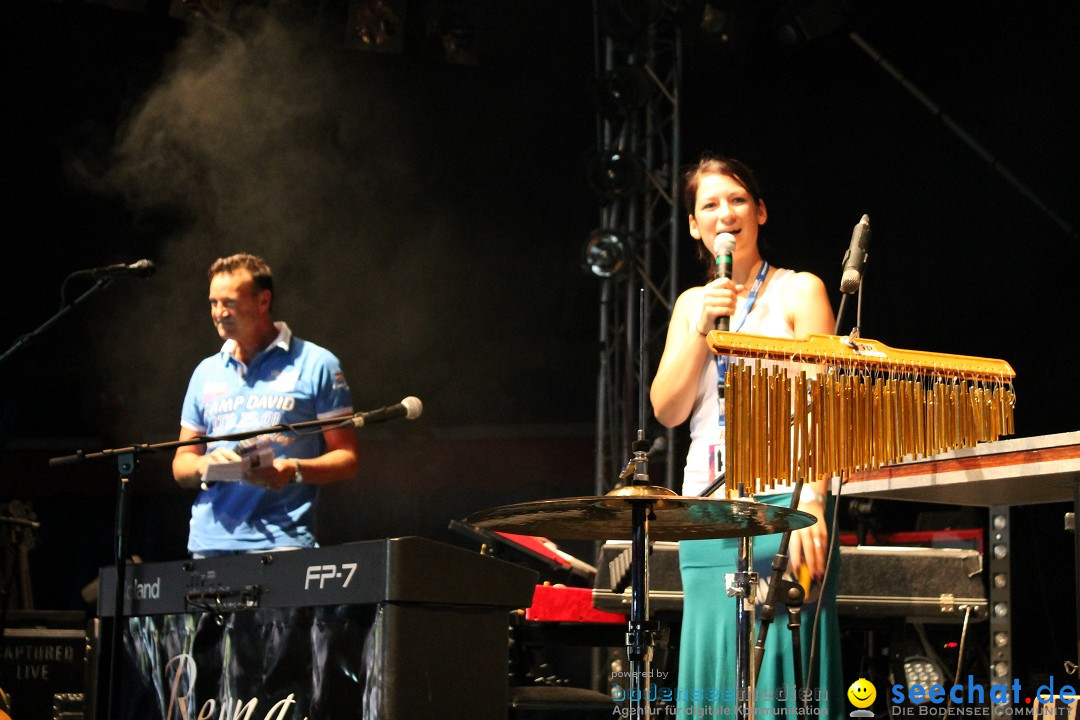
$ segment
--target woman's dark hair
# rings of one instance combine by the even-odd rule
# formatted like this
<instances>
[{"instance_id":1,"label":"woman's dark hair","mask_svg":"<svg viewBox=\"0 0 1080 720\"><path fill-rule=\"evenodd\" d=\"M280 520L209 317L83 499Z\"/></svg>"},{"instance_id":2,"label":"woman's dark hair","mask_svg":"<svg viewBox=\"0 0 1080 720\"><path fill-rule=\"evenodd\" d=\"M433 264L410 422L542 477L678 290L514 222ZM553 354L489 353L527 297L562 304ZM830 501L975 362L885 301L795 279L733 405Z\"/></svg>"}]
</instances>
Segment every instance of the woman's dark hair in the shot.
<instances>
[{"instance_id":1,"label":"woman's dark hair","mask_svg":"<svg viewBox=\"0 0 1080 720\"><path fill-rule=\"evenodd\" d=\"M686 167L682 173L683 183L683 201L689 215L694 215L696 195L702 175L719 174L731 177L741 184L750 194L755 203L759 203L762 199L761 188L752 170L740 161L711 153L705 151L696 165Z\"/></svg>"}]
</instances>

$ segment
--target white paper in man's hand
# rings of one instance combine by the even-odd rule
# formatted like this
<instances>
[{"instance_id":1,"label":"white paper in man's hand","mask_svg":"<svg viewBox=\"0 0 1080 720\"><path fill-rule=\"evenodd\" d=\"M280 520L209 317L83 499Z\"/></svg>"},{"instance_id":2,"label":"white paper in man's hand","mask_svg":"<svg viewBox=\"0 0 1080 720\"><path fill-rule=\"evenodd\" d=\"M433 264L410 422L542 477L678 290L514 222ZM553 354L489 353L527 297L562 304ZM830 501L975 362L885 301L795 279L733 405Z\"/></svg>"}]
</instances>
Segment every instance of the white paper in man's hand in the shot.
<instances>
[{"instance_id":1,"label":"white paper in man's hand","mask_svg":"<svg viewBox=\"0 0 1080 720\"><path fill-rule=\"evenodd\" d=\"M203 477L203 482L239 482L244 480L247 472L252 469L272 465L274 458L273 450L269 441L259 438L242 441L237 445L236 451L242 457L239 461L212 463L208 465Z\"/></svg>"}]
</instances>

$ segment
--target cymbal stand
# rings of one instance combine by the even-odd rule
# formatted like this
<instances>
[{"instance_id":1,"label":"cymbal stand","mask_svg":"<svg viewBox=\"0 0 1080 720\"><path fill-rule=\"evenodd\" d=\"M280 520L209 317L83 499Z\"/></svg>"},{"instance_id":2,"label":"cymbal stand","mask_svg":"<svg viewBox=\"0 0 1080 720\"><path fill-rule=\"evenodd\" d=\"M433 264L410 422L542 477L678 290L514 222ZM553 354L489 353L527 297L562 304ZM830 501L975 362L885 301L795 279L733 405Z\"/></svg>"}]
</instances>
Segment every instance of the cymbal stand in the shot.
<instances>
[{"instance_id":1,"label":"cymbal stand","mask_svg":"<svg viewBox=\"0 0 1080 720\"><path fill-rule=\"evenodd\" d=\"M651 668L657 623L649 620L648 522L655 518L652 500L632 501L631 584L631 611L626 638L627 651L630 668L630 717L642 720L649 716ZM633 445L633 456L619 477L634 487L649 486L648 453L649 444L645 439L644 350L644 287L639 292L639 313L638 338L639 352L638 423L637 438Z\"/></svg>"},{"instance_id":2,"label":"cymbal stand","mask_svg":"<svg viewBox=\"0 0 1080 720\"><path fill-rule=\"evenodd\" d=\"M753 545L751 535L739 536L737 564L737 572L726 575L727 595L736 599L736 682L738 695L736 709L737 716L744 719L750 718L752 711L756 673L752 671L750 650L753 643L752 637L758 575L753 569Z\"/></svg>"},{"instance_id":3,"label":"cymbal stand","mask_svg":"<svg viewBox=\"0 0 1080 720\"><path fill-rule=\"evenodd\" d=\"M784 603L788 611L788 626L791 631L792 643L795 697L797 705L801 707L805 702L804 694L799 691L803 675L801 663L801 609L805 594L800 584L782 579L789 564L788 548L792 530L786 530L781 537L779 548L772 561L770 580L767 593L760 612L760 621L756 642L754 646L754 673L755 685L760 671L769 629L774 619L778 593L783 592ZM790 507L793 511L797 509L803 483L803 479L799 477L793 490Z\"/></svg>"},{"instance_id":4,"label":"cymbal stand","mask_svg":"<svg viewBox=\"0 0 1080 720\"><path fill-rule=\"evenodd\" d=\"M739 692L736 710L739 717L746 718L750 716L752 708L753 689L757 678L757 668L760 663L760 655L756 654L751 659L751 647L754 643L753 638L754 615L758 574L753 571L753 545L751 536L742 536L739 541L736 572L725 576L727 596L736 598L736 682ZM724 484L726 472L722 470L715 479L699 496L708 497Z\"/></svg>"},{"instance_id":5,"label":"cymbal stand","mask_svg":"<svg viewBox=\"0 0 1080 720\"><path fill-rule=\"evenodd\" d=\"M649 620L649 607L648 534L649 522L655 518L652 501L644 500L631 502L632 539L631 544L631 610L626 637L627 653L630 671L630 685L628 693L630 717L642 719L649 715L649 704L654 695L650 692L651 678L651 666L658 623ZM647 448L649 444L643 440L643 430L638 430L639 438L634 445L634 456L620 476L624 479L632 475L631 486L645 486L649 484Z\"/></svg>"}]
</instances>

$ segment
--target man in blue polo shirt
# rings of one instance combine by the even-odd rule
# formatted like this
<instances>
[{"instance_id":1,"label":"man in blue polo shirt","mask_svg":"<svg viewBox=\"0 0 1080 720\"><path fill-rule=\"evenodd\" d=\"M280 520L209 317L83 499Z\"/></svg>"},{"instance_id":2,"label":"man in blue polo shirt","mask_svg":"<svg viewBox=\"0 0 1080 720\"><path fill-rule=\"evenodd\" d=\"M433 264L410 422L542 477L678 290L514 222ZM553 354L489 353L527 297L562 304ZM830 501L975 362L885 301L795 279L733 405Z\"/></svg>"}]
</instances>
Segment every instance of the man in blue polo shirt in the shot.
<instances>
[{"instance_id":1,"label":"man in blue polo shirt","mask_svg":"<svg viewBox=\"0 0 1080 720\"><path fill-rule=\"evenodd\" d=\"M271 272L265 261L255 255L239 254L214 261L209 272L211 317L224 344L218 353L202 361L192 375L182 409L180 440L206 435L217 435L353 414L349 390L337 358L328 350L294 336L284 322L274 322L271 312L273 289ZM192 507L188 551L198 557L314 546L313 519L316 486L355 476L358 462L355 430L351 427L278 434L269 437L274 456L273 463L245 470L242 481L205 485L203 479L210 464L240 461L235 442L225 442L179 447L173 461L173 475L180 486L190 489L203 488Z\"/></svg>"}]
</instances>

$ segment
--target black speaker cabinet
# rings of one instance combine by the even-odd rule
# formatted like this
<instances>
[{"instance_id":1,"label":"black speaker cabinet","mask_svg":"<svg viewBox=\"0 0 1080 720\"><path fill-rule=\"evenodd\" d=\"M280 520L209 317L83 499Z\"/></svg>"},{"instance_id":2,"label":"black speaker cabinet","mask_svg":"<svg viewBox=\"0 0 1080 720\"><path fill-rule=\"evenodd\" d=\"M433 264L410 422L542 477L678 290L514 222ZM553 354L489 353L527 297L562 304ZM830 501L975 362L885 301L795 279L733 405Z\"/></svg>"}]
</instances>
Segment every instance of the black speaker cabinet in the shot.
<instances>
[{"instance_id":1,"label":"black speaker cabinet","mask_svg":"<svg viewBox=\"0 0 1080 720\"><path fill-rule=\"evenodd\" d=\"M0 685L9 702L9 715L18 720L52 720L55 716L71 720L83 717L83 702L86 685L88 639L84 625L85 617L82 612L37 611L9 611L0 649Z\"/></svg>"}]
</instances>

